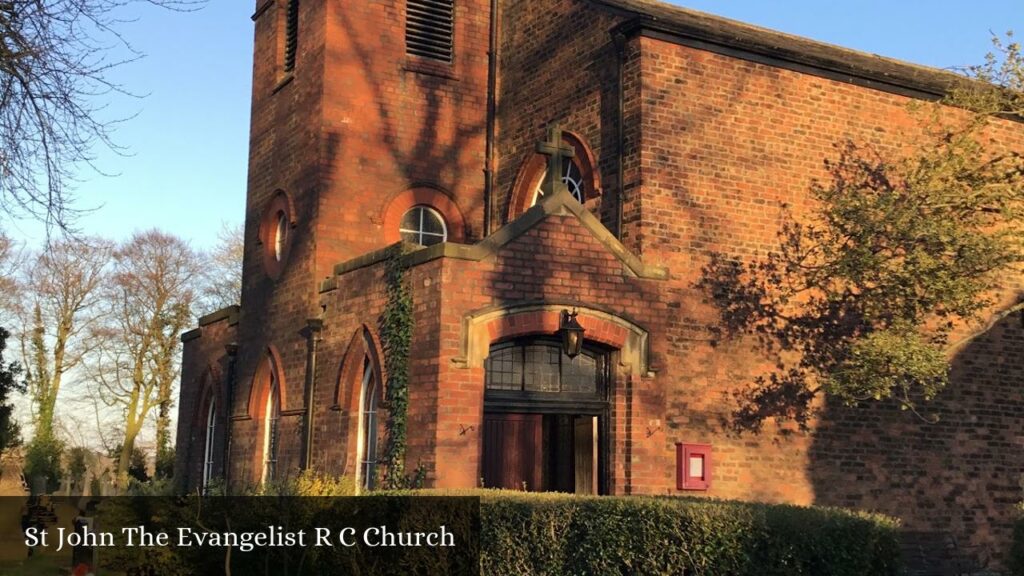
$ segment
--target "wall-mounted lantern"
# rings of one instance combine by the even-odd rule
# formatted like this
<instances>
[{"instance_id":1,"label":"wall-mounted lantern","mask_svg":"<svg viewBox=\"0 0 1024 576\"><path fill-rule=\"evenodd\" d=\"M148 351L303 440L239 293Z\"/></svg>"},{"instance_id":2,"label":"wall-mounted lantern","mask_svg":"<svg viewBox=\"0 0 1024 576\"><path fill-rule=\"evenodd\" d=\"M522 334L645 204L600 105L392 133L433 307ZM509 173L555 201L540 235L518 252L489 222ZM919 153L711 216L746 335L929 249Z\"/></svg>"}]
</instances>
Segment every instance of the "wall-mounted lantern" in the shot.
<instances>
[{"instance_id":1,"label":"wall-mounted lantern","mask_svg":"<svg viewBox=\"0 0 1024 576\"><path fill-rule=\"evenodd\" d=\"M562 310L560 320L559 333L561 337L563 353L570 358L574 358L581 352L583 341L584 328L576 320L578 313L574 307L572 314L566 310Z\"/></svg>"}]
</instances>

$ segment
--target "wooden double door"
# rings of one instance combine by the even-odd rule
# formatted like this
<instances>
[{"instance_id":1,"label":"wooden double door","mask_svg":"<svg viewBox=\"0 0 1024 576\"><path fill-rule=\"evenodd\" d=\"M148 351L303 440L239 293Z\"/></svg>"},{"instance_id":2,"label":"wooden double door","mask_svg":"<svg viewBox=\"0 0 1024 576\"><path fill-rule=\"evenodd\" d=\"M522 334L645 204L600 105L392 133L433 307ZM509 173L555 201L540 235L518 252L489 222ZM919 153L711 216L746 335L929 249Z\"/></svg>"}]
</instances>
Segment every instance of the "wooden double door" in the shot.
<instances>
[{"instance_id":1,"label":"wooden double door","mask_svg":"<svg viewBox=\"0 0 1024 576\"><path fill-rule=\"evenodd\" d=\"M600 417L593 415L522 413L484 413L482 466L484 487L534 491L552 491L582 494L597 494L599 489L599 455Z\"/></svg>"}]
</instances>

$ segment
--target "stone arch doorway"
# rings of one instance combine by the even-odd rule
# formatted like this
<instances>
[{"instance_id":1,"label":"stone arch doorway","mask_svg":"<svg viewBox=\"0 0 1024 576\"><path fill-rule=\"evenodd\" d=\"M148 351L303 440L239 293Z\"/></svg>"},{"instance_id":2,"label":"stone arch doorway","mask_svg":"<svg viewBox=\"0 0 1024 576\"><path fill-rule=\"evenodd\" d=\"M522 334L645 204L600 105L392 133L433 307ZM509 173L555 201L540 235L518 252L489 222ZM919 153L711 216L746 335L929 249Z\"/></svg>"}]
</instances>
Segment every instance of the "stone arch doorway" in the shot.
<instances>
[{"instance_id":1,"label":"stone arch doorway","mask_svg":"<svg viewBox=\"0 0 1024 576\"><path fill-rule=\"evenodd\" d=\"M538 469L536 452L533 460L519 460L533 465L520 465L522 479L518 482L495 473L493 460L496 454L507 453L514 448L498 443L497 420L503 420L508 434L520 434L525 440L502 440L502 442L529 442L528 437L543 452L545 416L561 415L573 418L573 431L579 422L575 416L591 417L591 430L596 420L597 469L592 493L605 494L618 493L629 481L629 432L632 419L630 382L650 374L649 332L633 320L614 310L574 301L524 302L513 306L496 306L476 310L464 316L461 355L452 361L474 372L474 381L479 382L483 407L478 425L479 446L470 477L490 487L507 487L516 489L539 490L545 489L542 467L540 479L527 475ZM589 399L557 394L531 396L523 383L517 400L515 390L487 390L488 370L495 362L491 355L508 343L555 342L562 312L571 309L579 310L578 322L585 328L584 350L605 357L603 394ZM539 458L544 467L544 455L541 451Z\"/></svg>"},{"instance_id":2,"label":"stone arch doorway","mask_svg":"<svg viewBox=\"0 0 1024 576\"><path fill-rule=\"evenodd\" d=\"M549 337L526 336L492 344L485 362L485 389L481 463L483 482L486 487L534 491L552 491L582 494L607 494L609 408L612 349L592 343L572 360L564 354L558 341Z\"/></svg>"}]
</instances>

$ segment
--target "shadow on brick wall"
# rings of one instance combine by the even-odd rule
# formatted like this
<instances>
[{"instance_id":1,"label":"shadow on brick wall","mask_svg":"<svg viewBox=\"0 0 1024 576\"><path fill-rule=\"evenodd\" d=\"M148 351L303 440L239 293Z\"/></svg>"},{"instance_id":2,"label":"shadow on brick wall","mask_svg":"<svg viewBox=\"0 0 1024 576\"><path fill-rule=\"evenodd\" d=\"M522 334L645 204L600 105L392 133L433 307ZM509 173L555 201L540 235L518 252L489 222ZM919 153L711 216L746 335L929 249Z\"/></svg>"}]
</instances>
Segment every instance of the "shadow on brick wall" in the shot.
<instances>
[{"instance_id":1,"label":"shadow on brick wall","mask_svg":"<svg viewBox=\"0 0 1024 576\"><path fill-rule=\"evenodd\" d=\"M1020 315L1012 314L970 342L952 361L950 384L935 400L921 406L923 413L938 420L930 423L892 402L870 403L851 408L828 401L819 416L810 455L809 473L816 493L816 503L876 511L902 518L905 534L905 557L912 574L970 574L982 568L999 569L1005 562L1017 505L1022 499L1024 423L1024 392L1021 387L1024 370L1024 332Z\"/></svg>"}]
</instances>

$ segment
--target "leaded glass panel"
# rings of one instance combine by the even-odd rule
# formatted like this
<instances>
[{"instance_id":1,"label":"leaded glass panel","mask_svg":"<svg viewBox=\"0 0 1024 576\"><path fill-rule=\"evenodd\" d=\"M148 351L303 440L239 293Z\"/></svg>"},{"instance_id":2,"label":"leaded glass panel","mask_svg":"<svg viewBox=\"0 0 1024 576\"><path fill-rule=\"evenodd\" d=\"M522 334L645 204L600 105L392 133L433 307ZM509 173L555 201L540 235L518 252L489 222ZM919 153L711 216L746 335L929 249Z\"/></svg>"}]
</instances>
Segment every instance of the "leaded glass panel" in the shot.
<instances>
[{"instance_id":1,"label":"leaded glass panel","mask_svg":"<svg viewBox=\"0 0 1024 576\"><path fill-rule=\"evenodd\" d=\"M522 354L521 348L511 347L494 351L485 361L486 375L487 373L486 388L496 390L521 390L523 377Z\"/></svg>"},{"instance_id":2,"label":"leaded glass panel","mask_svg":"<svg viewBox=\"0 0 1024 576\"><path fill-rule=\"evenodd\" d=\"M525 365L524 390L531 392L558 392L560 388L559 382L560 378L560 351L556 346L543 344L545 345L529 345L525 347Z\"/></svg>"},{"instance_id":3,"label":"leaded glass panel","mask_svg":"<svg viewBox=\"0 0 1024 576\"><path fill-rule=\"evenodd\" d=\"M499 344L492 347L489 356L485 361L485 387L490 391L542 393L567 393L581 395L597 395L603 392L606 378L607 355L586 351L572 360L563 354L560 345L555 341L535 340Z\"/></svg>"},{"instance_id":4,"label":"leaded glass panel","mask_svg":"<svg viewBox=\"0 0 1024 576\"><path fill-rule=\"evenodd\" d=\"M597 392L597 386L601 357L596 357L583 353L570 360L565 358L562 383L563 391L578 393L593 393Z\"/></svg>"}]
</instances>

